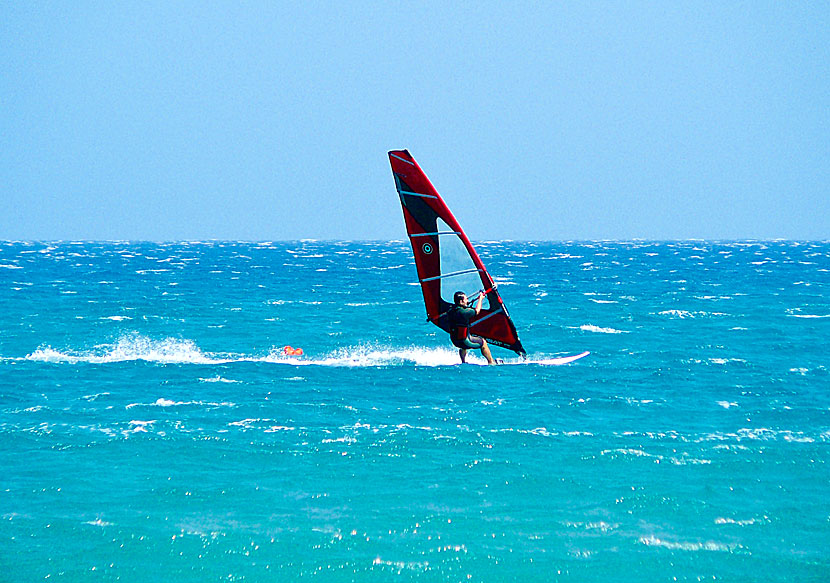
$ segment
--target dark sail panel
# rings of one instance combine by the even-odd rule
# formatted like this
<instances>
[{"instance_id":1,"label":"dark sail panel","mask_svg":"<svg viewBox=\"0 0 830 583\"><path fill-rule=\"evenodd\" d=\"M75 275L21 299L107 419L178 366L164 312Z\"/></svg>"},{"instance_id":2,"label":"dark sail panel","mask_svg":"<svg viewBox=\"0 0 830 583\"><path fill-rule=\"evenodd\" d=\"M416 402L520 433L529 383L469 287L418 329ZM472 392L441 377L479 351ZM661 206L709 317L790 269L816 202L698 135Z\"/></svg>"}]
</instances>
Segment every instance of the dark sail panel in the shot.
<instances>
[{"instance_id":1,"label":"dark sail panel","mask_svg":"<svg viewBox=\"0 0 830 583\"><path fill-rule=\"evenodd\" d=\"M473 301L481 291L485 296L481 311L471 325L471 332L487 339L490 343L510 349L524 356L525 352L520 342L514 325L492 279L469 240L437 191L407 150L389 151L389 157L397 190L400 198L407 231L412 247L420 283L429 320L444 330L449 331L446 313L453 304L454 291L464 291Z\"/></svg>"}]
</instances>

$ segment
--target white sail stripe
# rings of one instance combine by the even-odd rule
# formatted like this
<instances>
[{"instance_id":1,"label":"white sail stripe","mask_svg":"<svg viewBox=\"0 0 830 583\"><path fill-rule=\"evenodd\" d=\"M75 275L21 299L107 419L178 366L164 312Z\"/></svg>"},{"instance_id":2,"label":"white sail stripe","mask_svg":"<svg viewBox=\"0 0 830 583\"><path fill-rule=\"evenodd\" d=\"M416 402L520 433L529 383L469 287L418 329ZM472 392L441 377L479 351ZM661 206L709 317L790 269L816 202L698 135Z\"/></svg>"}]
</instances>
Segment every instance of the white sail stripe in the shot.
<instances>
[{"instance_id":1,"label":"white sail stripe","mask_svg":"<svg viewBox=\"0 0 830 583\"><path fill-rule=\"evenodd\" d=\"M391 156L406 163L414 166L415 165L414 163L410 161L400 157L395 154L390 153L390 157Z\"/></svg>"},{"instance_id":2,"label":"white sail stripe","mask_svg":"<svg viewBox=\"0 0 830 583\"><path fill-rule=\"evenodd\" d=\"M482 322L499 313L504 311L503 308L499 308L499 309L478 320L474 321L476 322L471 323L470 327L472 327Z\"/></svg>"},{"instance_id":3,"label":"white sail stripe","mask_svg":"<svg viewBox=\"0 0 830 583\"><path fill-rule=\"evenodd\" d=\"M400 194L419 197L436 199L438 198L437 196L419 193L409 192L411 191L400 190Z\"/></svg>"}]
</instances>

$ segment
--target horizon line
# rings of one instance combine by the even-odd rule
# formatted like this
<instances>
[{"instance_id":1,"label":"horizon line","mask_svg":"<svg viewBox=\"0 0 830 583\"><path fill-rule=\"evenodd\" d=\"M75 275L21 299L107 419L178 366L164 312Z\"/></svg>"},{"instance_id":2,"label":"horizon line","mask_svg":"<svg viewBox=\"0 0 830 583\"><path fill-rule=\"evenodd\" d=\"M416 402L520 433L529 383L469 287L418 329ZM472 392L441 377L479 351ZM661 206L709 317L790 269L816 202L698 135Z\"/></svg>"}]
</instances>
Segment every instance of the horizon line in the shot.
<instances>
[{"instance_id":1,"label":"horizon line","mask_svg":"<svg viewBox=\"0 0 830 583\"><path fill-rule=\"evenodd\" d=\"M115 243L122 244L145 243L163 244L176 243L246 243L255 244L278 243L384 243L397 242L404 243L407 239L361 239L315 238L306 237L302 238L274 239L232 239L214 238L194 239L190 238L174 239L45 239L0 239L0 244L70 244L93 243ZM644 238L629 238L569 239L474 239L470 241L482 244L509 242L514 243L678 243L687 242L710 243L764 243L785 242L808 243L830 243L830 238L822 239L798 239L782 237L768 238Z\"/></svg>"}]
</instances>

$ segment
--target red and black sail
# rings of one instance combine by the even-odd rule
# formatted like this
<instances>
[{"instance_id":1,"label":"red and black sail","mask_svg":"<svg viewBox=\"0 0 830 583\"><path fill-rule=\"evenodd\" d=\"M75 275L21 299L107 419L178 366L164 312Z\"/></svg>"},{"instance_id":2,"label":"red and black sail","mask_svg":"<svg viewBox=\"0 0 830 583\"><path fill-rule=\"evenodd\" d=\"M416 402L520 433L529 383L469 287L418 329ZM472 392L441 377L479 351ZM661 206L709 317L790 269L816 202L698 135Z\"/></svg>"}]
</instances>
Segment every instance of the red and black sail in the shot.
<instances>
[{"instance_id":1,"label":"red and black sail","mask_svg":"<svg viewBox=\"0 0 830 583\"><path fill-rule=\"evenodd\" d=\"M484 294L482 309L471 325L470 333L486 338L490 343L510 349L523 356L525 352L519 339L514 325L492 279L469 240L437 191L407 150L389 151L389 157L396 186L401 202L408 235L412 246L419 279L429 320L449 333L447 312L453 304L453 296L456 291L463 291L473 303L480 293Z\"/></svg>"}]
</instances>

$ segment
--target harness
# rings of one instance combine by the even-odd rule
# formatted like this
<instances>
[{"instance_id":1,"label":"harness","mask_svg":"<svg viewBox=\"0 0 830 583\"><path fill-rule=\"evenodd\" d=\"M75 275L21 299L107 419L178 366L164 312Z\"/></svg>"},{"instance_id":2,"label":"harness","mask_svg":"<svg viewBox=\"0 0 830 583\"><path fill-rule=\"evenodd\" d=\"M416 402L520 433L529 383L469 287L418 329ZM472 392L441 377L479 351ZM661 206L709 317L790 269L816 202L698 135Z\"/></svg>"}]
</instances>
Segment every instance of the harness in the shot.
<instances>
[{"instance_id":1,"label":"harness","mask_svg":"<svg viewBox=\"0 0 830 583\"><path fill-rule=\"evenodd\" d=\"M463 341L467 339L469 335L469 331L468 327L454 327L456 328L451 328L450 333L451 339L455 341Z\"/></svg>"},{"instance_id":2,"label":"harness","mask_svg":"<svg viewBox=\"0 0 830 583\"><path fill-rule=\"evenodd\" d=\"M463 341L467 339L469 335L469 326L450 326L450 336L452 341ZM453 306L451 309L449 314L450 318L450 322L457 321L458 306Z\"/></svg>"}]
</instances>

